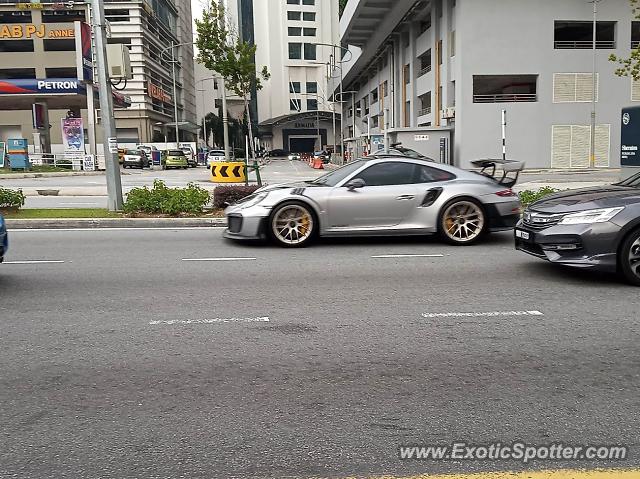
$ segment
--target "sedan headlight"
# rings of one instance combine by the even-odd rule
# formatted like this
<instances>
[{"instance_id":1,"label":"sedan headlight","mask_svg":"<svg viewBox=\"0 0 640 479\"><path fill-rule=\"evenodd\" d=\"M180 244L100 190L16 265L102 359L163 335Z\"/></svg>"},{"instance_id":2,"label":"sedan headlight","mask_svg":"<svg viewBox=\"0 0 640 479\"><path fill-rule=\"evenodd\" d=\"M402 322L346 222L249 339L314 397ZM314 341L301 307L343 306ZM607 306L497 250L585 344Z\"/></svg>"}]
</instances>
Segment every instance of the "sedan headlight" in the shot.
<instances>
[{"instance_id":1,"label":"sedan headlight","mask_svg":"<svg viewBox=\"0 0 640 479\"><path fill-rule=\"evenodd\" d=\"M258 204L262 201L268 196L268 192L254 194L244 198L235 204L243 208L248 208L254 206Z\"/></svg>"},{"instance_id":2,"label":"sedan headlight","mask_svg":"<svg viewBox=\"0 0 640 479\"><path fill-rule=\"evenodd\" d=\"M567 225L572 224L584 224L603 223L610 220L621 211L625 208L623 207L617 207L615 208L608 208L589 210L579 212L570 214L564 217L559 223Z\"/></svg>"}]
</instances>

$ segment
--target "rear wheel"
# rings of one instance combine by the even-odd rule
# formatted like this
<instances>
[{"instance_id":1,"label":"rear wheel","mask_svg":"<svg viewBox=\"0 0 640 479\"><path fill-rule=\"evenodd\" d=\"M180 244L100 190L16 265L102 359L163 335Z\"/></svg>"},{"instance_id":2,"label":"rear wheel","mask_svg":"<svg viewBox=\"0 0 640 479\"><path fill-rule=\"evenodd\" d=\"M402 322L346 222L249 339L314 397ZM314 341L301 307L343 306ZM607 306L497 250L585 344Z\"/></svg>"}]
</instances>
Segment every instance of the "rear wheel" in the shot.
<instances>
[{"instance_id":1,"label":"rear wheel","mask_svg":"<svg viewBox=\"0 0 640 479\"><path fill-rule=\"evenodd\" d=\"M442 211L439 221L439 231L442 237L448 242L455 245L469 245L478 241L484 234L486 230L486 219L484 211L481 205L476 201L472 199L457 199L446 204Z\"/></svg>"},{"instance_id":2,"label":"rear wheel","mask_svg":"<svg viewBox=\"0 0 640 479\"><path fill-rule=\"evenodd\" d=\"M276 207L269 218L268 227L269 236L280 246L289 248L306 246L310 243L316 234L317 222L314 214L310 207L299 202L286 202Z\"/></svg>"},{"instance_id":3,"label":"rear wheel","mask_svg":"<svg viewBox=\"0 0 640 479\"><path fill-rule=\"evenodd\" d=\"M619 250L618 259L620 270L626 280L633 285L640 286L640 229L637 229L627 236Z\"/></svg>"}]
</instances>

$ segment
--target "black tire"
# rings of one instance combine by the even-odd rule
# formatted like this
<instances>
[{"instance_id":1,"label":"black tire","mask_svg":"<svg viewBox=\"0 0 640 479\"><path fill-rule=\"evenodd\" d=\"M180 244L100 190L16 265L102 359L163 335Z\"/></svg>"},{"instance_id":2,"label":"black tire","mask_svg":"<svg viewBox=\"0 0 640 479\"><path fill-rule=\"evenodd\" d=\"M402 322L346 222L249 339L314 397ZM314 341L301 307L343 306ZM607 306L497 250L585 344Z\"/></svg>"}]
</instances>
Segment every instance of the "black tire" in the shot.
<instances>
[{"instance_id":1,"label":"black tire","mask_svg":"<svg viewBox=\"0 0 640 479\"><path fill-rule=\"evenodd\" d=\"M268 237L276 244L281 247L288 248L299 248L308 246L315 240L318 234L319 224L315 211L310 206L305 203L297 201L287 201L276 206L269 217L265 227ZM297 232L300 232L299 228L306 228L307 232L302 233L306 236L301 240L293 236L293 230L290 231L291 237L291 241L287 241L285 236L277 232L276 221L284 221L282 218L278 219L279 215L289 210L292 210L297 209L302 213L307 216L306 220L297 221L295 227Z\"/></svg>"},{"instance_id":2,"label":"black tire","mask_svg":"<svg viewBox=\"0 0 640 479\"><path fill-rule=\"evenodd\" d=\"M488 228L488 220L485 210L480 202L472 198L463 197L453 199L444 205L440 212L438 219L438 233L443 240L450 244L458 246L466 246L474 244L481 240L486 235ZM454 219L451 218L457 209L460 214ZM469 211L469 218L463 218L465 211ZM457 229L452 231L452 227ZM460 236L456 235L460 231Z\"/></svg>"},{"instance_id":3,"label":"black tire","mask_svg":"<svg viewBox=\"0 0 640 479\"><path fill-rule=\"evenodd\" d=\"M618 253L618 266L619 272L628 283L636 286L640 286L640 228L629 233L620 246ZM632 255L636 256L635 258L631 258Z\"/></svg>"}]
</instances>

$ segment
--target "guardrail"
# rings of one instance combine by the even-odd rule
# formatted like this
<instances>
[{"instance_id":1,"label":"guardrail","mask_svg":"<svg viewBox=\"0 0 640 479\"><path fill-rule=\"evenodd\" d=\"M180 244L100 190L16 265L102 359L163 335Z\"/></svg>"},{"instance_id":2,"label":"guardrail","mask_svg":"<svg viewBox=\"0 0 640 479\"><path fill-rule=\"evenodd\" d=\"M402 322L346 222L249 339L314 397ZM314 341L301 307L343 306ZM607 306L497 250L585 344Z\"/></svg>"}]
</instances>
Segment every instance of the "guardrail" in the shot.
<instances>
[{"instance_id":1,"label":"guardrail","mask_svg":"<svg viewBox=\"0 0 640 479\"><path fill-rule=\"evenodd\" d=\"M60 154L38 153L31 153L29 156L30 163L35 166L50 166L73 171L92 171L105 169L105 164L104 155L98 155L97 162L95 155L90 155L67 153Z\"/></svg>"},{"instance_id":2,"label":"guardrail","mask_svg":"<svg viewBox=\"0 0 640 479\"><path fill-rule=\"evenodd\" d=\"M420 77L432 71L432 67L433 66L429 65L420 70L418 76L419 77Z\"/></svg>"},{"instance_id":3,"label":"guardrail","mask_svg":"<svg viewBox=\"0 0 640 479\"><path fill-rule=\"evenodd\" d=\"M537 102L537 94L495 94L493 95L473 95L473 103L490 103L513 102Z\"/></svg>"},{"instance_id":4,"label":"guardrail","mask_svg":"<svg viewBox=\"0 0 640 479\"><path fill-rule=\"evenodd\" d=\"M584 41L554 41L554 49L593 49L593 41L589 40ZM604 41L596 41L596 49L616 49L616 41Z\"/></svg>"}]
</instances>

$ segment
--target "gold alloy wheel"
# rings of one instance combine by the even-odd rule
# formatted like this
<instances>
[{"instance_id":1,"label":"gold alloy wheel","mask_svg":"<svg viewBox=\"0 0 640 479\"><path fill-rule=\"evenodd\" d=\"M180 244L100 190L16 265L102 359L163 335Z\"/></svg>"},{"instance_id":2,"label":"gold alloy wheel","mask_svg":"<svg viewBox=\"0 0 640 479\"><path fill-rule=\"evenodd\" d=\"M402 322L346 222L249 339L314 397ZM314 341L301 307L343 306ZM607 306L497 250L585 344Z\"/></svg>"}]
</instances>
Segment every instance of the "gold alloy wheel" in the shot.
<instances>
[{"instance_id":1,"label":"gold alloy wheel","mask_svg":"<svg viewBox=\"0 0 640 479\"><path fill-rule=\"evenodd\" d=\"M482 210L475 202L463 200L454 203L447 207L443 215L443 230L445 235L454 242L461 243L468 243L478 238L484 230L485 218Z\"/></svg>"},{"instance_id":2,"label":"gold alloy wheel","mask_svg":"<svg viewBox=\"0 0 640 479\"><path fill-rule=\"evenodd\" d=\"M295 204L289 204L277 210L272 220L272 231L275 238L282 243L288 245L300 245L309 239L314 229L314 220L312 215L305 207Z\"/></svg>"}]
</instances>

